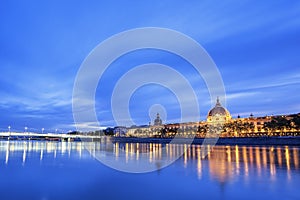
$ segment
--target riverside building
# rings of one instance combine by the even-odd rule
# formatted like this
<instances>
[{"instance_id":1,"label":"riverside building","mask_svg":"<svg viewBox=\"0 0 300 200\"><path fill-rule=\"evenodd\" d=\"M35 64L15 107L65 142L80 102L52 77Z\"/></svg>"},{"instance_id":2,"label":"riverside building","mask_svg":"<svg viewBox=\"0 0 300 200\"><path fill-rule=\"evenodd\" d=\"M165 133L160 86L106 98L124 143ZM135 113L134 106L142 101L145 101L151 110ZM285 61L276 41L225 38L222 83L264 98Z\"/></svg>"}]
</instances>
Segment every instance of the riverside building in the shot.
<instances>
[{"instance_id":1,"label":"riverside building","mask_svg":"<svg viewBox=\"0 0 300 200\"><path fill-rule=\"evenodd\" d=\"M295 117L299 121L300 117L300 113L292 115L268 116L262 117L254 117L252 113L248 117L242 118L238 115L237 118L233 118L228 110L221 105L219 98L217 98L215 106L208 112L206 121L191 122L181 123L163 124L158 112L152 125L134 126L128 127L126 128L122 127L122 136L127 137L173 137L176 135L180 137L198 137L200 138L210 136L215 137L215 127L218 127L218 137L255 137L278 136L298 136L300 131L299 125L295 124ZM115 135L120 137L120 134Z\"/></svg>"}]
</instances>

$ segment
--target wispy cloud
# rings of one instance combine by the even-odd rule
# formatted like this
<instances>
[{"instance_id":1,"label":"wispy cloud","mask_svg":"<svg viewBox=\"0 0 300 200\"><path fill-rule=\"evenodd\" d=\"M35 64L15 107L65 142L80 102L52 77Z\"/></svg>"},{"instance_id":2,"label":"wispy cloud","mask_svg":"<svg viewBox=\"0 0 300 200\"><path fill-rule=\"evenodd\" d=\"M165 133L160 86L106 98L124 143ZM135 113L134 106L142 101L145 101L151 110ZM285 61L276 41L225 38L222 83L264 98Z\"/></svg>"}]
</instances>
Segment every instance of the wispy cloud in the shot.
<instances>
[{"instance_id":1,"label":"wispy cloud","mask_svg":"<svg viewBox=\"0 0 300 200\"><path fill-rule=\"evenodd\" d=\"M238 93L227 93L226 95L226 99L230 101L231 100L239 100L241 98L245 98L251 96L255 96L260 95L260 92L240 92Z\"/></svg>"}]
</instances>

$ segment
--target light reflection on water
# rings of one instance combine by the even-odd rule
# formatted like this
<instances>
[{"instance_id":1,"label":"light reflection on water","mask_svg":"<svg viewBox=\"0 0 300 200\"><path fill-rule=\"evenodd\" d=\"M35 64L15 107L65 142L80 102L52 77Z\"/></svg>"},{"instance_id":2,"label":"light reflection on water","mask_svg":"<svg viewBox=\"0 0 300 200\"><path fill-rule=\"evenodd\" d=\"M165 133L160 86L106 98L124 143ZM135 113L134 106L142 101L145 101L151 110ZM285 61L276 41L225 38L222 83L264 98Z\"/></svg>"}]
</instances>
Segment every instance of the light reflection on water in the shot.
<instances>
[{"instance_id":1,"label":"light reflection on water","mask_svg":"<svg viewBox=\"0 0 300 200\"><path fill-rule=\"evenodd\" d=\"M228 179L238 176L242 173L246 179L249 175L249 170L254 169L255 175L259 177L267 175L261 173L268 173L272 180L276 180L276 171L279 169L285 169L287 174L288 179L291 179L291 170L299 170L299 148L291 146L212 146L214 147L207 146L208 152L206 157L201 150L201 145L191 145L188 149L188 145L184 144L126 143L115 143L113 147L109 147L99 142L92 142L87 145L82 142L62 142L40 141L0 141L0 157L2 161L4 157L4 164L8 165L12 158L21 156L21 161L23 165L30 161L31 153L38 154L40 160L44 160L44 154L47 154L48 160L50 154L54 160L58 154L71 156L72 153L78 155L78 159L82 159L82 153L87 146L93 155L100 150L104 150L108 152L112 152L117 161L120 156L120 151L124 151L126 163L132 160L139 160L140 155L147 152L149 156L149 162L162 158L162 154L166 152L167 158L171 158L183 152L182 158L180 159L184 167L187 167L189 161L197 160L197 174L200 179L202 175L203 167L202 162L208 162L210 176L217 179L221 182L224 182Z\"/></svg>"},{"instance_id":2,"label":"light reflection on water","mask_svg":"<svg viewBox=\"0 0 300 200\"><path fill-rule=\"evenodd\" d=\"M198 177L201 177L202 171L202 161L208 161L210 174L221 181L225 181L227 179L238 176L242 173L246 179L249 175L249 169L255 169L254 174L259 177L264 176L268 173L271 179L276 180L276 169L285 169L287 174L288 179L291 179L291 170L299 170L299 148L291 146L221 146L206 146L208 153L205 157L205 152L201 151L201 145L191 145L188 149L188 145L184 144L167 144L127 143L123 144L115 143L113 149L108 148L104 145L96 145L96 151L112 151L116 160L120 159L120 151L124 151L126 162L133 160L139 160L139 155L142 153L148 152L150 164L154 160L163 159L162 154L166 153L167 157L171 159L173 157L183 153L182 160L184 168L190 162L188 161L197 160L197 167Z\"/></svg>"},{"instance_id":3,"label":"light reflection on water","mask_svg":"<svg viewBox=\"0 0 300 200\"><path fill-rule=\"evenodd\" d=\"M293 146L208 146L203 150L200 145L170 144L124 143L116 143L110 146L105 143L93 142L88 143L78 142L30 141L0 141L0 199L114 199L140 199L140 194L145 199L167 199L171 198L182 199L189 199L201 196L205 199L240 199L241 195L245 199L263 199L267 198L278 199L299 199L300 195L298 189L300 177L299 168L299 147ZM108 155L112 155L113 159L124 164L131 162L145 162L142 157L147 156L146 162L155 162L161 158L171 158L184 153L175 163L160 171L159 162L157 166L158 172L136 175L122 173L106 167L98 162L94 157L99 151L104 151ZM121 186L116 187L123 192L114 192L116 184ZM16 193L8 192L13 189L20 192ZM205 156L206 150L210 150Z\"/></svg>"}]
</instances>

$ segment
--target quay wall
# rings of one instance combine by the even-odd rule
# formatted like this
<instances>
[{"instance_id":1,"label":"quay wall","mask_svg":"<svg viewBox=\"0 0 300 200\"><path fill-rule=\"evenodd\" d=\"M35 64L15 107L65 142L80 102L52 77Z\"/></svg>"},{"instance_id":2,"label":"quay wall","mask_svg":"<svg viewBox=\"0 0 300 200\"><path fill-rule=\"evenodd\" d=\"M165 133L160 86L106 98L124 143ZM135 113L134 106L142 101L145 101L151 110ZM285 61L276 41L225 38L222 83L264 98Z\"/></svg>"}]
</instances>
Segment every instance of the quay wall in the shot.
<instances>
[{"instance_id":1,"label":"quay wall","mask_svg":"<svg viewBox=\"0 0 300 200\"><path fill-rule=\"evenodd\" d=\"M295 145L299 145L300 147L300 137L239 137L241 138L235 137L237 138L219 138L217 141L216 145ZM166 144L172 142L173 143L184 144L188 143L192 140L190 139L181 138L179 139L173 140L173 142L171 138L141 138L121 137L114 137L110 139L114 142L127 143L159 143ZM192 143L193 144L202 144L204 140L204 138L195 138ZM210 140L214 141L217 139L213 138Z\"/></svg>"}]
</instances>

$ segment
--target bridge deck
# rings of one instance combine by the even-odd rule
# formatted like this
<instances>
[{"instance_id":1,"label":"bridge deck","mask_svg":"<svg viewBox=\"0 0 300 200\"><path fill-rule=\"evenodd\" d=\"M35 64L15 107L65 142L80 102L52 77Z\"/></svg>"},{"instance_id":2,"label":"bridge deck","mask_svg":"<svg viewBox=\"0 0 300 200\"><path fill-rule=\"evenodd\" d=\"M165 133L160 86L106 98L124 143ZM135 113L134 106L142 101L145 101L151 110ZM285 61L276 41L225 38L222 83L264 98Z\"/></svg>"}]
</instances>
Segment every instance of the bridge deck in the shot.
<instances>
[{"instance_id":1,"label":"bridge deck","mask_svg":"<svg viewBox=\"0 0 300 200\"><path fill-rule=\"evenodd\" d=\"M80 139L78 138L85 139L90 139L101 138L101 136L97 136L79 135L62 134L54 133L42 133L24 132L0 132L0 137L15 137L30 138L34 137L43 138L53 138L70 139Z\"/></svg>"}]
</instances>

